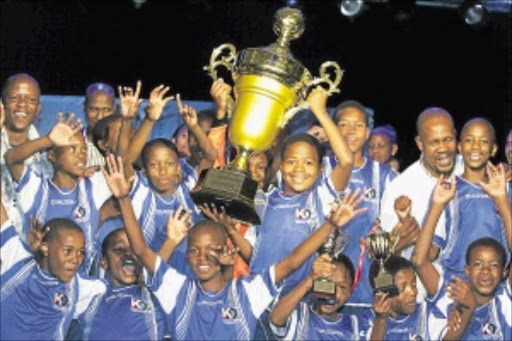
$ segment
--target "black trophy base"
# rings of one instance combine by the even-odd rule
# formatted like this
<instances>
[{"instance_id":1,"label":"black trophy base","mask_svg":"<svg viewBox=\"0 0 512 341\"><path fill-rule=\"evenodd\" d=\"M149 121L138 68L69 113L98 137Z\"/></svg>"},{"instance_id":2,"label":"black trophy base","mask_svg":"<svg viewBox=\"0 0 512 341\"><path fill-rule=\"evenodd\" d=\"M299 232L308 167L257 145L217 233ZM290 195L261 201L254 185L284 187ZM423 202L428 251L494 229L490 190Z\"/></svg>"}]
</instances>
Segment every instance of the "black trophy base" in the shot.
<instances>
[{"instance_id":1,"label":"black trophy base","mask_svg":"<svg viewBox=\"0 0 512 341\"><path fill-rule=\"evenodd\" d=\"M375 277L374 282L375 284L374 293L387 293L389 297L393 297L398 295L398 290L394 284L393 281L393 276L388 273L380 273Z\"/></svg>"},{"instance_id":2,"label":"black trophy base","mask_svg":"<svg viewBox=\"0 0 512 341\"><path fill-rule=\"evenodd\" d=\"M253 225L261 225L261 220L255 209L254 200L258 187L258 183L247 174L238 170L228 169L216 169L210 168L201 172L196 186L190 192L192 198L196 205L208 204L209 205L214 204L218 209L224 207L228 215L234 219Z\"/></svg>"},{"instance_id":3,"label":"black trophy base","mask_svg":"<svg viewBox=\"0 0 512 341\"><path fill-rule=\"evenodd\" d=\"M309 296L310 303L315 304L324 305L322 304L327 304L331 305L336 303L335 286L334 282L329 279L318 279L313 282L313 287Z\"/></svg>"}]
</instances>

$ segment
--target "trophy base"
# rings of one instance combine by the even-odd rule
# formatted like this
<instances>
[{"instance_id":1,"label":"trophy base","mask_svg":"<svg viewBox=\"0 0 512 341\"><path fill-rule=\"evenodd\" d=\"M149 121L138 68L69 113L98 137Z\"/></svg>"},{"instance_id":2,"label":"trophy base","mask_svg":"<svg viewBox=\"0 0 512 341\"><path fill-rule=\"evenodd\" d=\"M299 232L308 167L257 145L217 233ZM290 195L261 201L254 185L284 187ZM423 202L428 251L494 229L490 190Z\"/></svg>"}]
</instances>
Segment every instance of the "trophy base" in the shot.
<instances>
[{"instance_id":1,"label":"trophy base","mask_svg":"<svg viewBox=\"0 0 512 341\"><path fill-rule=\"evenodd\" d=\"M232 218L250 224L257 225L261 225L261 220L254 207L254 200L258 187L258 183L247 174L238 170L228 169L215 169L211 168L202 171L200 175L196 186L190 192L192 198L196 205L208 204L209 205L214 204L217 208L224 207L227 214Z\"/></svg>"},{"instance_id":2,"label":"trophy base","mask_svg":"<svg viewBox=\"0 0 512 341\"><path fill-rule=\"evenodd\" d=\"M309 297L310 302L314 304L331 304L331 305L336 303L335 288L335 283L328 279L318 279L313 282L313 287L311 293Z\"/></svg>"},{"instance_id":3,"label":"trophy base","mask_svg":"<svg viewBox=\"0 0 512 341\"><path fill-rule=\"evenodd\" d=\"M390 296L388 297L393 297L398 295L398 290L394 284L392 275L391 274L382 272L384 273L379 273L375 279L374 280L375 285L374 292L375 293L381 292L382 293L386 293Z\"/></svg>"}]
</instances>

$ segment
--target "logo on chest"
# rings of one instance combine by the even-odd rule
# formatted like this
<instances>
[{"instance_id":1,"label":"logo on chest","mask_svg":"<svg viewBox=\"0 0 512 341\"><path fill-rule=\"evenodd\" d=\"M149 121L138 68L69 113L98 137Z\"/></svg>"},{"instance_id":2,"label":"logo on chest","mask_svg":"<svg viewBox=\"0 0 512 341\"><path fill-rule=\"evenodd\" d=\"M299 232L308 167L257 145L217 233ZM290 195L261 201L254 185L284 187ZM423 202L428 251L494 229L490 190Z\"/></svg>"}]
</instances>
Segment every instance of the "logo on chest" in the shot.
<instances>
[{"instance_id":1,"label":"logo on chest","mask_svg":"<svg viewBox=\"0 0 512 341\"><path fill-rule=\"evenodd\" d=\"M409 339L411 341L423 341L422 337L418 334L411 333Z\"/></svg>"},{"instance_id":2,"label":"logo on chest","mask_svg":"<svg viewBox=\"0 0 512 341\"><path fill-rule=\"evenodd\" d=\"M64 293L55 293L54 299L54 303L57 307L62 308L66 307L68 304L69 300L68 296Z\"/></svg>"},{"instance_id":3,"label":"logo on chest","mask_svg":"<svg viewBox=\"0 0 512 341\"><path fill-rule=\"evenodd\" d=\"M132 298L130 307L133 312L144 312L142 313L148 312L152 309L151 308L149 304L143 300L136 299Z\"/></svg>"},{"instance_id":4,"label":"logo on chest","mask_svg":"<svg viewBox=\"0 0 512 341\"><path fill-rule=\"evenodd\" d=\"M375 189L371 187L365 187L364 194L364 198L367 199L375 199L377 195Z\"/></svg>"},{"instance_id":5,"label":"logo on chest","mask_svg":"<svg viewBox=\"0 0 512 341\"><path fill-rule=\"evenodd\" d=\"M74 214L76 219L78 219L82 218L86 215L86 211L84 207L80 206L79 206L75 208Z\"/></svg>"},{"instance_id":6,"label":"logo on chest","mask_svg":"<svg viewBox=\"0 0 512 341\"><path fill-rule=\"evenodd\" d=\"M226 322L232 321L236 320L238 316L238 312L236 308L232 307L223 307L222 306L221 311L222 320Z\"/></svg>"},{"instance_id":7,"label":"logo on chest","mask_svg":"<svg viewBox=\"0 0 512 341\"><path fill-rule=\"evenodd\" d=\"M296 222L305 222L312 218L312 211L307 208L296 208L295 213L295 218Z\"/></svg>"},{"instance_id":8,"label":"logo on chest","mask_svg":"<svg viewBox=\"0 0 512 341\"><path fill-rule=\"evenodd\" d=\"M482 324L482 334L485 335L493 335L496 333L497 327L492 323L484 323L486 324Z\"/></svg>"}]
</instances>

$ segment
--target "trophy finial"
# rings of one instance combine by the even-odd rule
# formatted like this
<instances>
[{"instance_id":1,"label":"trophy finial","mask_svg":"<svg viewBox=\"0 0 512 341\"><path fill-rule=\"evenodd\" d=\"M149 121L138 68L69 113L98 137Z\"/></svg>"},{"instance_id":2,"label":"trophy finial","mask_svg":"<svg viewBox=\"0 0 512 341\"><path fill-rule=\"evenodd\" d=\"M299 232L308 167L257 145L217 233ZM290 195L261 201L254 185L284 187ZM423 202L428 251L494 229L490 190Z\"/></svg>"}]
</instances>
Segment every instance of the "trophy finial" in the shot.
<instances>
[{"instance_id":1,"label":"trophy finial","mask_svg":"<svg viewBox=\"0 0 512 341\"><path fill-rule=\"evenodd\" d=\"M284 7L277 11L274 17L274 22L273 27L274 31L278 37L277 42L279 46L283 47L287 47L290 41L297 38L301 36L304 31L305 27L304 17L301 11L297 9L288 7Z\"/></svg>"}]
</instances>

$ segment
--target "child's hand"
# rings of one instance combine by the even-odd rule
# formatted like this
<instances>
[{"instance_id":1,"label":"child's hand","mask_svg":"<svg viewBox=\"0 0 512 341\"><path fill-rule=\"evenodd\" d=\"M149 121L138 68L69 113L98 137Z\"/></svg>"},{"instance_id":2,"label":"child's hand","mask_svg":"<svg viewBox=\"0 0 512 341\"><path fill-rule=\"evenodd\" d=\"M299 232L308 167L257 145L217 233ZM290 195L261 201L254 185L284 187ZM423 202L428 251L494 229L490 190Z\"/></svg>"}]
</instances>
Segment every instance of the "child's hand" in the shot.
<instances>
[{"instance_id":1,"label":"child's hand","mask_svg":"<svg viewBox=\"0 0 512 341\"><path fill-rule=\"evenodd\" d=\"M386 318L391 315L391 303L389 298L389 294L387 293L386 293L379 292L375 294L374 300L372 306L377 318Z\"/></svg>"},{"instance_id":2,"label":"child's hand","mask_svg":"<svg viewBox=\"0 0 512 341\"><path fill-rule=\"evenodd\" d=\"M507 183L505 174L505 170L502 163L495 167L489 160L486 169L488 177L488 183L478 182L478 183L490 197L495 198L502 196L507 196L507 192L506 189Z\"/></svg>"},{"instance_id":3,"label":"child's hand","mask_svg":"<svg viewBox=\"0 0 512 341\"><path fill-rule=\"evenodd\" d=\"M395 228L398 229L399 239L402 244L402 248L410 246L415 244L419 236L420 227L417 221L414 217L408 216L404 220L399 222Z\"/></svg>"},{"instance_id":4,"label":"child's hand","mask_svg":"<svg viewBox=\"0 0 512 341\"><path fill-rule=\"evenodd\" d=\"M329 220L334 225L339 227L344 225L357 215L367 210L367 208L355 209L362 201L365 195L360 194L360 188L357 188L352 194L350 188L346 193L339 204L333 206Z\"/></svg>"},{"instance_id":5,"label":"child's hand","mask_svg":"<svg viewBox=\"0 0 512 341\"><path fill-rule=\"evenodd\" d=\"M197 114L195 109L190 106L184 105L182 105L180 94L178 94L177 97L177 102L178 110L184 122L189 129L191 129L197 126L198 125Z\"/></svg>"},{"instance_id":6,"label":"child's hand","mask_svg":"<svg viewBox=\"0 0 512 341\"><path fill-rule=\"evenodd\" d=\"M39 250L43 237L43 235L41 219L39 218L36 219L35 217L31 215L30 218L30 228L27 235L27 243L32 252Z\"/></svg>"},{"instance_id":7,"label":"child's hand","mask_svg":"<svg viewBox=\"0 0 512 341\"><path fill-rule=\"evenodd\" d=\"M320 113L326 113L326 107L328 95L326 90L322 87L319 85L314 89L312 90L307 100L310 106L312 112L316 115Z\"/></svg>"},{"instance_id":8,"label":"child's hand","mask_svg":"<svg viewBox=\"0 0 512 341\"><path fill-rule=\"evenodd\" d=\"M161 115L166 104L170 101L174 99L174 96L169 96L164 98L165 94L169 91L170 87L164 87L164 85L159 85L151 91L147 108L146 109L147 117L149 120L156 121L160 119Z\"/></svg>"},{"instance_id":9,"label":"child's hand","mask_svg":"<svg viewBox=\"0 0 512 341\"><path fill-rule=\"evenodd\" d=\"M135 175L127 180L124 173L123 166L122 158L118 156L116 161L115 155L111 154L105 158L108 169L108 173L104 167L102 170L103 173L109 188L116 199L120 199L128 197L130 192L131 187L131 183L135 180Z\"/></svg>"},{"instance_id":10,"label":"child's hand","mask_svg":"<svg viewBox=\"0 0 512 341\"><path fill-rule=\"evenodd\" d=\"M462 321L461 316L460 308L456 306L452 306L447 320L447 329L453 332L457 332L460 329Z\"/></svg>"},{"instance_id":11,"label":"child's hand","mask_svg":"<svg viewBox=\"0 0 512 341\"><path fill-rule=\"evenodd\" d=\"M210 93L215 102L217 106L217 110L224 115L226 114L227 106L228 99L233 88L228 84L224 82L222 78L220 78L213 82L210 91ZM218 117L219 120L225 117Z\"/></svg>"},{"instance_id":12,"label":"child's hand","mask_svg":"<svg viewBox=\"0 0 512 341\"><path fill-rule=\"evenodd\" d=\"M142 99L139 99L141 87L141 83L140 79L137 83L135 93L131 87L124 87L118 86L119 97L120 101L120 107L121 115L126 118L131 118L135 117L142 101Z\"/></svg>"},{"instance_id":13,"label":"child's hand","mask_svg":"<svg viewBox=\"0 0 512 341\"><path fill-rule=\"evenodd\" d=\"M58 121L49 133L48 137L52 144L57 147L62 147L76 145L80 142L76 141L70 141L70 139L80 131L82 127L81 120L79 120L72 122L74 116L74 112L70 114L66 121L62 121L62 113L58 113Z\"/></svg>"},{"instance_id":14,"label":"child's hand","mask_svg":"<svg viewBox=\"0 0 512 341\"><path fill-rule=\"evenodd\" d=\"M191 223L190 219L191 215L189 211L182 214L183 210L183 206L180 206L177 211L175 211L173 215L169 214L167 224L167 238L175 242L177 246L185 237L188 233Z\"/></svg>"},{"instance_id":15,"label":"child's hand","mask_svg":"<svg viewBox=\"0 0 512 341\"><path fill-rule=\"evenodd\" d=\"M306 133L316 138L320 143L324 143L328 142L328 138L326 133L323 127L322 126L314 125Z\"/></svg>"},{"instance_id":16,"label":"child's hand","mask_svg":"<svg viewBox=\"0 0 512 341\"><path fill-rule=\"evenodd\" d=\"M212 203L209 207L206 203L199 206L204 215L213 221L221 223L225 228L230 229L235 229L236 225L235 221L227 214L224 207L221 207L221 212L218 212L217 207Z\"/></svg>"},{"instance_id":17,"label":"child's hand","mask_svg":"<svg viewBox=\"0 0 512 341\"><path fill-rule=\"evenodd\" d=\"M471 289L469 284L460 278L456 276L452 276L453 282L447 283L447 289L448 297L459 303L463 308L474 310L476 305L476 301L475 296Z\"/></svg>"},{"instance_id":18,"label":"child's hand","mask_svg":"<svg viewBox=\"0 0 512 341\"><path fill-rule=\"evenodd\" d=\"M405 195L402 195L396 199L394 203L394 208L396 213L399 218L400 222L403 222L406 218L410 217L411 207L412 209L411 203L412 203L410 198Z\"/></svg>"},{"instance_id":19,"label":"child's hand","mask_svg":"<svg viewBox=\"0 0 512 341\"><path fill-rule=\"evenodd\" d=\"M451 177L447 180L442 174L437 181L437 183L435 187L433 193L432 202L441 205L445 205L454 198L456 191L456 180L454 176Z\"/></svg>"},{"instance_id":20,"label":"child's hand","mask_svg":"<svg viewBox=\"0 0 512 341\"><path fill-rule=\"evenodd\" d=\"M239 249L238 247L223 245L225 246L218 246L211 249L210 254L213 257L218 261L221 265L228 266L234 265L238 256Z\"/></svg>"},{"instance_id":21,"label":"child's hand","mask_svg":"<svg viewBox=\"0 0 512 341\"><path fill-rule=\"evenodd\" d=\"M329 255L323 254L314 261L311 271L311 277L313 281L314 281L319 278L330 278L332 275L332 271L334 267L331 257Z\"/></svg>"}]
</instances>

